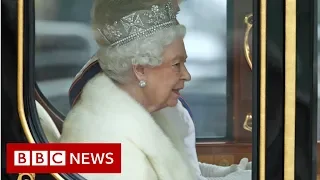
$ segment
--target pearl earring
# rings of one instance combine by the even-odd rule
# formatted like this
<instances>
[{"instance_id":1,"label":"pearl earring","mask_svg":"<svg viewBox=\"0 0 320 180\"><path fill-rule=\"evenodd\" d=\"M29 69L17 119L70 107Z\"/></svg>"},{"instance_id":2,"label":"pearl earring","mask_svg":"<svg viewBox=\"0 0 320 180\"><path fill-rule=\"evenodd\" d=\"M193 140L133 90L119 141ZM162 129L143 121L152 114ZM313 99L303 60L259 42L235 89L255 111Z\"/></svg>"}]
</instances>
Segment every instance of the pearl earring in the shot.
<instances>
[{"instance_id":1,"label":"pearl earring","mask_svg":"<svg viewBox=\"0 0 320 180\"><path fill-rule=\"evenodd\" d=\"M139 86L142 88L146 86L146 82L142 80L139 82Z\"/></svg>"}]
</instances>

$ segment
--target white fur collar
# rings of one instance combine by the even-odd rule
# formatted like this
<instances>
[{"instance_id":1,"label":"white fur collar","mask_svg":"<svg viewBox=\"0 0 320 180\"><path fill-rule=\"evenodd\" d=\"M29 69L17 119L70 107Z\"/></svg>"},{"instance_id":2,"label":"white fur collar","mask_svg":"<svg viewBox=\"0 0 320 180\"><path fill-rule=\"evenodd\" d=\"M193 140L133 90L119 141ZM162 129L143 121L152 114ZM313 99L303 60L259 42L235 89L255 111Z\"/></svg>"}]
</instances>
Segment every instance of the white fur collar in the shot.
<instances>
[{"instance_id":1,"label":"white fur collar","mask_svg":"<svg viewBox=\"0 0 320 180\"><path fill-rule=\"evenodd\" d=\"M76 104L68 114L64 124L60 142L122 142L122 149L126 148L126 142L131 143L145 154L149 160L155 172L161 180L195 180L195 169L191 166L185 151L185 147L183 143L183 137L178 132L175 126L171 125L170 121L182 121L180 115L176 113L176 119L168 119L165 112L169 112L175 114L175 108L170 108L166 110L157 112L150 115L145 109L126 93L118 88L111 80L102 73L100 73L90 80L84 88L81 96ZM187 126L179 128L189 128Z\"/></svg>"}]
</instances>

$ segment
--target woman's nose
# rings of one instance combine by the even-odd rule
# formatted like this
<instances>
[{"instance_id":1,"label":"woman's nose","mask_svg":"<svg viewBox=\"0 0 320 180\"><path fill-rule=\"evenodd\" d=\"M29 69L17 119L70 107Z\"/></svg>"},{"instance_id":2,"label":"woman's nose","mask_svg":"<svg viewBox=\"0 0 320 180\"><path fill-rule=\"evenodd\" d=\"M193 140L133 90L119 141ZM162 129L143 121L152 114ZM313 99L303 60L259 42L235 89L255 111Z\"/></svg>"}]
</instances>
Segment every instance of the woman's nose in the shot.
<instances>
[{"instance_id":1,"label":"woman's nose","mask_svg":"<svg viewBox=\"0 0 320 180\"><path fill-rule=\"evenodd\" d=\"M182 70L181 74L182 72L181 76L182 74L181 78L185 81L190 81L191 80L191 76L187 69L185 65L184 64Z\"/></svg>"}]
</instances>

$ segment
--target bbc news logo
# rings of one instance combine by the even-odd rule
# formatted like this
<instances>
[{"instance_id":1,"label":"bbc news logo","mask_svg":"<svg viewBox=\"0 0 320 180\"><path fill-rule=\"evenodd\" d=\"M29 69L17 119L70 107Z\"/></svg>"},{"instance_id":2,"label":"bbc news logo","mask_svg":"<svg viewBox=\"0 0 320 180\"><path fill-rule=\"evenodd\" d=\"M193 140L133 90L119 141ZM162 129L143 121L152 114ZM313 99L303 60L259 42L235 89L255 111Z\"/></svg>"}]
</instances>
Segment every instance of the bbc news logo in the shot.
<instances>
[{"instance_id":1,"label":"bbc news logo","mask_svg":"<svg viewBox=\"0 0 320 180\"><path fill-rule=\"evenodd\" d=\"M47 165L54 166L65 166L66 164L66 151L14 151L14 165L17 166L49 166Z\"/></svg>"},{"instance_id":2,"label":"bbc news logo","mask_svg":"<svg viewBox=\"0 0 320 180\"><path fill-rule=\"evenodd\" d=\"M59 143L37 144L24 144L12 143L7 145L7 173L22 173L20 172L28 173L121 173L121 144L115 143L106 144L87 143L83 144L77 143Z\"/></svg>"},{"instance_id":3,"label":"bbc news logo","mask_svg":"<svg viewBox=\"0 0 320 180\"><path fill-rule=\"evenodd\" d=\"M67 160L66 155L66 151L14 151L14 165L17 166L66 166L66 162ZM75 164L104 164L102 163L108 164L112 164L114 163L113 154L112 152L104 153L87 153L83 152L85 153L70 153L69 163L70 165Z\"/></svg>"}]
</instances>

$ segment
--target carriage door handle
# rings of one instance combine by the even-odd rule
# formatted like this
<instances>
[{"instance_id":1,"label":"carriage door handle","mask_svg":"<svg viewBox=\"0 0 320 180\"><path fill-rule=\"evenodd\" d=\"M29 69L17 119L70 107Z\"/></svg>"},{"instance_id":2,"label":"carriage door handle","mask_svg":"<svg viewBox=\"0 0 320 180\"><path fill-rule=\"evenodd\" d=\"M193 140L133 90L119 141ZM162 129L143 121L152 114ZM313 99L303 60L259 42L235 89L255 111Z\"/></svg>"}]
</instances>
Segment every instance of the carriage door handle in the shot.
<instances>
[{"instance_id":1,"label":"carriage door handle","mask_svg":"<svg viewBox=\"0 0 320 180\"><path fill-rule=\"evenodd\" d=\"M252 132L252 117L251 113L248 113L246 116L243 126L244 129L248 131Z\"/></svg>"}]
</instances>

